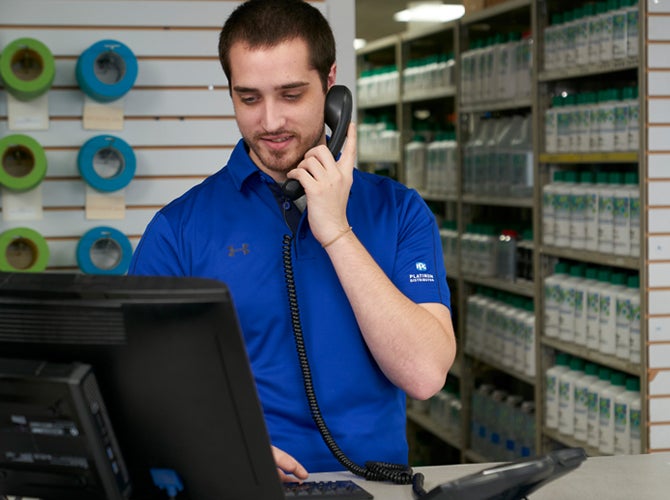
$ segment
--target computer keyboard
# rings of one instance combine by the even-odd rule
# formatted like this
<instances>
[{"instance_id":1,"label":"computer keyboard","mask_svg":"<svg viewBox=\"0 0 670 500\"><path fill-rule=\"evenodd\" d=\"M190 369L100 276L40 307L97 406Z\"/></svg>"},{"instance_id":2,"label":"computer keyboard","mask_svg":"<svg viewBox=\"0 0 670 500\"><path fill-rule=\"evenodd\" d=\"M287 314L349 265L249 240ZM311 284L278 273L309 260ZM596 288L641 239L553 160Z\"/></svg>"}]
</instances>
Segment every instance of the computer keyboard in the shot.
<instances>
[{"instance_id":1,"label":"computer keyboard","mask_svg":"<svg viewBox=\"0 0 670 500\"><path fill-rule=\"evenodd\" d=\"M342 499L343 500L359 500L372 499L374 496L352 481L348 480L339 480L337 481L309 481L301 483L283 483L284 488L285 498L289 499L294 498L303 500L322 499L326 498L332 500Z\"/></svg>"}]
</instances>

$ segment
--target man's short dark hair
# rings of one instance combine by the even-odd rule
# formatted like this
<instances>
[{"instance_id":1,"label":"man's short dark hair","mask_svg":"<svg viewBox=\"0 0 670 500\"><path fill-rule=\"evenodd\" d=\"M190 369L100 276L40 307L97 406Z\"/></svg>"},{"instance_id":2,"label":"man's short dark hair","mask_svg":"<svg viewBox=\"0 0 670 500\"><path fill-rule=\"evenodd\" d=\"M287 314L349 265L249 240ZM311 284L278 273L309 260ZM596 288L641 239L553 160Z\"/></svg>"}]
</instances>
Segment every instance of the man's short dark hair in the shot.
<instances>
[{"instance_id":1,"label":"man's short dark hair","mask_svg":"<svg viewBox=\"0 0 670 500\"><path fill-rule=\"evenodd\" d=\"M335 41L330 25L318 9L302 0L248 0L235 9L223 26L219 38L219 57L224 73L231 83L230 50L235 43L242 42L253 49L274 47L283 42L298 39L305 40L309 51L310 66L318 72L324 91L327 89L328 76L336 57Z\"/></svg>"}]
</instances>

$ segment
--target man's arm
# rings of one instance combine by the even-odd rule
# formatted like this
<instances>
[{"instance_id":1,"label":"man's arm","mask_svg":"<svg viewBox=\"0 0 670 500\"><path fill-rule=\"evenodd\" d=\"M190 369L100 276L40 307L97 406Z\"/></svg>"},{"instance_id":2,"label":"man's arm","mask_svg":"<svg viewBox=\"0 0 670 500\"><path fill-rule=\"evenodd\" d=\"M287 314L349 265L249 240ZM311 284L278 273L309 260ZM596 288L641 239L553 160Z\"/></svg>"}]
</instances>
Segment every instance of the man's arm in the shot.
<instances>
[{"instance_id":1,"label":"man's arm","mask_svg":"<svg viewBox=\"0 0 670 500\"><path fill-rule=\"evenodd\" d=\"M326 248L354 312L366 342L381 369L392 382L416 399L428 399L443 387L448 371L455 359L456 343L449 309L441 303L416 304L399 291L376 263L355 235L351 231Z\"/></svg>"},{"instance_id":2,"label":"man's arm","mask_svg":"<svg viewBox=\"0 0 670 500\"><path fill-rule=\"evenodd\" d=\"M352 307L366 342L381 369L391 381L414 398L427 399L443 387L447 373L455 358L456 344L449 308L440 303L417 304L404 295L385 274L349 227L346 215L346 207L352 182L356 151L356 131L353 123L340 159L336 164L326 147L312 148L298 168L290 172L287 176L299 179L306 191L310 226L315 237L326 249Z\"/></svg>"}]
</instances>

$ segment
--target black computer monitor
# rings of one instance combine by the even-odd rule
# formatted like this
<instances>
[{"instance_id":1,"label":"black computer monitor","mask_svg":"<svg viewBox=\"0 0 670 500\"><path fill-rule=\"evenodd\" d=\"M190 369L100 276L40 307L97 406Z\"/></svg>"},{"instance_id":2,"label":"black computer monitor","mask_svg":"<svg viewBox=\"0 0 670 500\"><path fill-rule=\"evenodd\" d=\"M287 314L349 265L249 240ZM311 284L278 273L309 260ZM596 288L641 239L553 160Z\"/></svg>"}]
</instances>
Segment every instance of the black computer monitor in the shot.
<instances>
[{"instance_id":1,"label":"black computer monitor","mask_svg":"<svg viewBox=\"0 0 670 500\"><path fill-rule=\"evenodd\" d=\"M106 498L110 477L124 496L124 471L132 487L131 499L169 498L153 484L150 469L175 470L185 485L178 498L198 499L283 498L260 406L232 300L224 283L206 279L41 273L0 273L0 356L3 360L0 386L0 493L51 499ZM112 474L103 470L105 459L113 465ZM103 411L90 402L102 398ZM115 436L119 449L110 446ZM100 457L100 446L108 457Z\"/></svg>"}]
</instances>

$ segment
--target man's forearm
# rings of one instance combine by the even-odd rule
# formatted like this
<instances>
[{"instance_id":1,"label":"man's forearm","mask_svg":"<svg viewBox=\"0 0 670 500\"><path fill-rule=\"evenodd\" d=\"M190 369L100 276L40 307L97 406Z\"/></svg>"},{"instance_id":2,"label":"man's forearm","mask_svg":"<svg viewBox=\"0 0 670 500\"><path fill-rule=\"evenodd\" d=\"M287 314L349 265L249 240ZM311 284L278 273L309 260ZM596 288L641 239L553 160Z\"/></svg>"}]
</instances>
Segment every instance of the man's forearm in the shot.
<instances>
[{"instance_id":1,"label":"man's forearm","mask_svg":"<svg viewBox=\"0 0 670 500\"><path fill-rule=\"evenodd\" d=\"M381 369L390 380L412 397L419 399L427 399L442 388L448 371L455 359L456 345L449 310L443 304L416 304L402 294L388 278L353 233L349 233L326 248L354 312L366 342Z\"/></svg>"}]
</instances>

